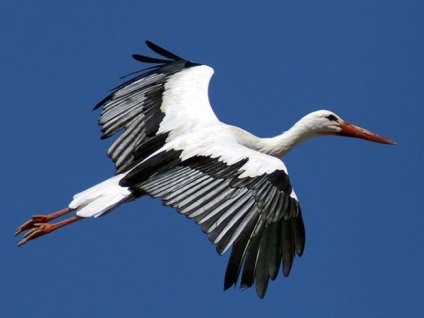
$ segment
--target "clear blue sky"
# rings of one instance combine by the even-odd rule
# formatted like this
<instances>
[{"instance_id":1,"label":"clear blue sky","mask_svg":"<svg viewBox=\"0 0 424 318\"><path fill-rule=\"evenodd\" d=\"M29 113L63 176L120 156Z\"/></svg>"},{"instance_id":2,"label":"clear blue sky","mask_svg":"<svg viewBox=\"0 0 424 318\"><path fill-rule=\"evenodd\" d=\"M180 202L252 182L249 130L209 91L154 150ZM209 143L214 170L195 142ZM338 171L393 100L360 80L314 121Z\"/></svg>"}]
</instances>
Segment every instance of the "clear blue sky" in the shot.
<instances>
[{"instance_id":1,"label":"clear blue sky","mask_svg":"<svg viewBox=\"0 0 424 318\"><path fill-rule=\"evenodd\" d=\"M424 6L422 1L254 1L225 2L187 1L74 1L70 2L44 1L2 1L0 5L0 66L2 167L0 211L1 279L0 289L2 317L393 317L421 317L424 313L423 167L424 59ZM300 146L285 158L293 185L301 200L307 231L305 255L296 259L290 278L283 279L281 274L271 285L264 300L259 300L253 290L222 292L223 278L228 255L220 257L198 227L158 201L148 198L124 206L107 217L87 220L17 249L13 231L34 213L48 213L66 206L74 194L112 175L115 169L105 153L111 141L101 141L97 120L99 114L90 110L109 90L120 83L119 77L144 67L129 57L133 53L147 54L144 39L149 39L186 58L212 66L216 70L210 88L210 98L216 112L222 121L240 126L260 136L270 136L280 133L308 112L323 108L333 110L345 119L395 140L399 144L393 147L345 138L321 138Z\"/></svg>"}]
</instances>

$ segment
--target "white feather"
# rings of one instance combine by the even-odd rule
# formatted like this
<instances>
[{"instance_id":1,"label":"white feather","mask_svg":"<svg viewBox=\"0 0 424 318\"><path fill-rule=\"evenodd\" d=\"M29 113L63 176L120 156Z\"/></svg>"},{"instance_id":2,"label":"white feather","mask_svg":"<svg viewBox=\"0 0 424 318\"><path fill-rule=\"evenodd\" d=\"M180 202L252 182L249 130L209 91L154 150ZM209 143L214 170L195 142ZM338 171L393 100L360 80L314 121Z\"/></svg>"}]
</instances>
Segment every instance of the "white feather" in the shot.
<instances>
[{"instance_id":1,"label":"white feather","mask_svg":"<svg viewBox=\"0 0 424 318\"><path fill-rule=\"evenodd\" d=\"M260 176L266 174L270 174L277 170L283 170L287 175L287 170L283 162L274 156L259 152L253 149L255 144L260 139L239 128L221 123L215 125L201 128L196 131L186 135L179 136L166 144L159 152L163 150L182 150L181 159L186 160L195 156L202 156L216 158L225 163L231 165L247 158L247 163L240 169L244 172L239 176L240 178Z\"/></svg>"},{"instance_id":2,"label":"white feather","mask_svg":"<svg viewBox=\"0 0 424 318\"><path fill-rule=\"evenodd\" d=\"M119 205L127 201L132 195L131 191L126 187L119 186L119 182L124 176L124 174L120 174L115 176L100 183L84 191L74 195L73 200L69 205L70 208L77 210L76 214L81 217L97 217L112 210Z\"/></svg>"},{"instance_id":3,"label":"white feather","mask_svg":"<svg viewBox=\"0 0 424 318\"><path fill-rule=\"evenodd\" d=\"M214 72L211 67L204 65L200 65L183 70L170 78L165 85L165 90L163 94L163 102L160 110L166 115L160 125L158 133L171 131L171 137L181 135L195 130L199 127L207 126L219 123L219 121L211 107L208 96L208 88L211 77Z\"/></svg>"}]
</instances>

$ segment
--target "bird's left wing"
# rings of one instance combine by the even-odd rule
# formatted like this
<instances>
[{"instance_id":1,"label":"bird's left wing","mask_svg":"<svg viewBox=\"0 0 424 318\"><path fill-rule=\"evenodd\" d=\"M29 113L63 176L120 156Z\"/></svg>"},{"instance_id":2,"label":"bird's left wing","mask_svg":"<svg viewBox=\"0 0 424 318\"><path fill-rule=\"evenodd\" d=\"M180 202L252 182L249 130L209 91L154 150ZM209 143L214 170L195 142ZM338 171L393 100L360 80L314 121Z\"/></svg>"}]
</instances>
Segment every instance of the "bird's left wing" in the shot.
<instances>
[{"instance_id":1,"label":"bird's left wing","mask_svg":"<svg viewBox=\"0 0 424 318\"><path fill-rule=\"evenodd\" d=\"M282 263L284 276L289 274L295 254L302 255L305 241L305 233L300 206L292 189L283 163L279 159L248 149L235 143L219 156L197 155L189 156L181 150L170 150L158 153L136 167L122 180L121 184L162 199L164 204L171 206L200 225L211 241L216 246L218 254L223 254L229 247L233 246L226 272L224 288L227 289L236 284L241 273L241 288L251 287L256 281L257 294L261 297L265 295L269 279L275 280ZM265 167L261 172L255 167ZM231 153L231 163L227 160L230 156L227 152Z\"/></svg>"},{"instance_id":2,"label":"bird's left wing","mask_svg":"<svg viewBox=\"0 0 424 318\"><path fill-rule=\"evenodd\" d=\"M133 55L134 59L144 63L153 63L158 65L146 70L141 74L131 79L114 89L111 94L98 103L94 109L102 107L102 111L99 121L103 135L102 140L119 132L123 132L108 150L108 155L114 162L118 173L125 172L164 145L167 140L205 126L215 124L219 122L210 105L208 95L208 88L213 69L207 66L188 61L146 40L147 47L167 59L161 59L138 55ZM133 152L139 148L143 148L145 153L137 155Z\"/></svg>"}]
</instances>

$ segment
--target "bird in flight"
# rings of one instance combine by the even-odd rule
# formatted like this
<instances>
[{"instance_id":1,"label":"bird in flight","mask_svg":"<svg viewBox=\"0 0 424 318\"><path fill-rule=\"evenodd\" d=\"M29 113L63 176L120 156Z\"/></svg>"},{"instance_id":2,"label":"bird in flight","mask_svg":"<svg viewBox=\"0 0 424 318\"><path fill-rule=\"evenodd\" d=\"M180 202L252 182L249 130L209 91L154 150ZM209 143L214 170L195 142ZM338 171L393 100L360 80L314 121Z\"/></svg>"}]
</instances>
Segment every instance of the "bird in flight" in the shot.
<instances>
[{"instance_id":1,"label":"bird in flight","mask_svg":"<svg viewBox=\"0 0 424 318\"><path fill-rule=\"evenodd\" d=\"M98 103L94 109L102 108L99 121L103 140L120 133L107 152L116 167L116 175L76 195L66 208L47 215L35 215L16 230L15 235L25 232L18 246L70 224L88 217L100 217L112 211L122 204L146 196L161 199L164 205L174 207L177 211L198 224L221 255L231 248L231 252L225 274L224 290L236 285L240 277L239 288L249 288L255 284L259 298L264 298L270 279L275 280L281 267L284 277L289 275L295 255L302 256L305 243L305 229L298 199L291 185L286 167L280 159L300 143L315 137L331 135L354 137L385 144L394 145L393 141L347 122L331 111L319 110L306 115L285 132L273 138L260 138L238 127L223 123L217 117L211 107L208 96L208 85L213 72L211 67L186 60L147 40L147 47L162 57L156 58L136 54L132 57L139 62L154 64L154 66L134 74L132 78L114 89L109 95ZM56 223L50 222L70 213L74 215Z\"/></svg>"}]
</instances>

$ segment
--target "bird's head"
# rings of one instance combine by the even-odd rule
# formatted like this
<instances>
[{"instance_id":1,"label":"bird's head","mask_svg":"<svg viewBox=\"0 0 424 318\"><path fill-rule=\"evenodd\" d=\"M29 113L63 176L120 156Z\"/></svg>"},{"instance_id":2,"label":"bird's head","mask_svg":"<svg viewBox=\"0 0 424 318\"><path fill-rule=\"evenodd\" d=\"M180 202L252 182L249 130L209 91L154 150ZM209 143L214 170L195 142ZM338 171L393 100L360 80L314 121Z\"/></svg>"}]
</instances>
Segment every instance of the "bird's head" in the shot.
<instances>
[{"instance_id":1,"label":"bird's head","mask_svg":"<svg viewBox=\"0 0 424 318\"><path fill-rule=\"evenodd\" d=\"M333 112L326 110L319 110L306 115L301 121L303 125L307 126L309 131L317 136L322 135L337 135L358 138L380 143L394 145L395 142L358 126L347 122Z\"/></svg>"}]
</instances>

